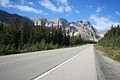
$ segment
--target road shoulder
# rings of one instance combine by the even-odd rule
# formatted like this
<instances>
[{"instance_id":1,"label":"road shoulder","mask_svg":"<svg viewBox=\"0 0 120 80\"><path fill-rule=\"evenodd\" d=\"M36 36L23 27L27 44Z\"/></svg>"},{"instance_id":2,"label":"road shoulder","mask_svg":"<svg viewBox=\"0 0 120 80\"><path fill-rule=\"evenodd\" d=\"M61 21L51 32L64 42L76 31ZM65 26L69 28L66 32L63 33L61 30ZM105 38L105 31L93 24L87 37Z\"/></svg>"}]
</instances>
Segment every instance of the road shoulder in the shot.
<instances>
[{"instance_id":1,"label":"road shoulder","mask_svg":"<svg viewBox=\"0 0 120 80\"><path fill-rule=\"evenodd\" d=\"M96 50L95 56L96 54L96 59L97 63L96 63L99 69L97 69L98 71L99 76L98 74L99 80L120 80L120 62L118 62L114 60L111 60L113 59L106 57L108 56L102 55L106 53L103 52L98 50Z\"/></svg>"}]
</instances>

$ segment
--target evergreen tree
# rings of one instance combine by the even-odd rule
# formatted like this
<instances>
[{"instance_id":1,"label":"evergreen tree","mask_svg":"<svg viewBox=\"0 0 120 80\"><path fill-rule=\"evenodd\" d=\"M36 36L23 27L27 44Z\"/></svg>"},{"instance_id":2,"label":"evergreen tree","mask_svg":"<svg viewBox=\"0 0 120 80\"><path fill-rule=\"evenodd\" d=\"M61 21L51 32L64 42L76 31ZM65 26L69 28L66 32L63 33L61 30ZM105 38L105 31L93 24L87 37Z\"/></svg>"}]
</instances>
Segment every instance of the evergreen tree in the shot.
<instances>
[{"instance_id":1,"label":"evergreen tree","mask_svg":"<svg viewBox=\"0 0 120 80\"><path fill-rule=\"evenodd\" d=\"M70 33L68 29L67 34L66 41L66 45L69 46L70 44L70 37L69 33Z\"/></svg>"},{"instance_id":2,"label":"evergreen tree","mask_svg":"<svg viewBox=\"0 0 120 80\"><path fill-rule=\"evenodd\" d=\"M21 45L23 45L27 43L29 43L30 35L30 29L27 21L25 19L22 24L21 31Z\"/></svg>"},{"instance_id":3,"label":"evergreen tree","mask_svg":"<svg viewBox=\"0 0 120 80\"><path fill-rule=\"evenodd\" d=\"M4 32L4 27L2 23L0 21L0 44L3 44L4 42L4 33L3 30Z\"/></svg>"},{"instance_id":4,"label":"evergreen tree","mask_svg":"<svg viewBox=\"0 0 120 80\"><path fill-rule=\"evenodd\" d=\"M63 45L67 45L66 42L67 44L67 39L65 27L64 26L63 35Z\"/></svg>"},{"instance_id":5,"label":"evergreen tree","mask_svg":"<svg viewBox=\"0 0 120 80\"><path fill-rule=\"evenodd\" d=\"M16 19L14 23L12 24L14 24L13 27L13 40L14 38L13 43L14 45L16 49L17 49L20 44L19 45L20 41L20 31L18 27L18 19Z\"/></svg>"},{"instance_id":6,"label":"evergreen tree","mask_svg":"<svg viewBox=\"0 0 120 80\"><path fill-rule=\"evenodd\" d=\"M30 27L30 41L29 39L30 44L36 43L35 42L35 28L31 26Z\"/></svg>"},{"instance_id":7,"label":"evergreen tree","mask_svg":"<svg viewBox=\"0 0 120 80\"><path fill-rule=\"evenodd\" d=\"M57 41L58 39L58 44L61 45L62 45L63 39L62 27L60 26L58 29L58 37Z\"/></svg>"}]
</instances>

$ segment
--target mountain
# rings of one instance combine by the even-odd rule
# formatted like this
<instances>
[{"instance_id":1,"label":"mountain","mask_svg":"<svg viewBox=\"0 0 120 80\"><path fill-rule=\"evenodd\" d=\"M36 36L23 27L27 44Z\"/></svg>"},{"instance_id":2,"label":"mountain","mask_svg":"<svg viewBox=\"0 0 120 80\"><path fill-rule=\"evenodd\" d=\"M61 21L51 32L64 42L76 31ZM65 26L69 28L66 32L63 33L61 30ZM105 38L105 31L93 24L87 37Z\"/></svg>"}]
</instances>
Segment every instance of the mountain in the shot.
<instances>
[{"instance_id":1,"label":"mountain","mask_svg":"<svg viewBox=\"0 0 120 80\"><path fill-rule=\"evenodd\" d=\"M58 22L59 24L63 29L65 27L66 30L70 30L70 35L73 36L71 35L78 36L79 36L79 33L83 39L97 41L100 39L101 39L102 36L100 36L98 31L93 27L89 21L85 20L72 22L68 22L66 19L62 18L53 19L39 18L35 18L37 19L32 19L32 21L33 21L35 25L41 25L41 21L44 21L46 26L50 27L50 26L54 25L52 26L58 26Z\"/></svg>"},{"instance_id":2,"label":"mountain","mask_svg":"<svg viewBox=\"0 0 120 80\"><path fill-rule=\"evenodd\" d=\"M66 19L62 18L52 19L40 18L36 18L31 20L33 21L35 25L41 25L41 22L44 22L46 26L50 27L50 26L54 25L52 26L58 26L58 21L59 23L59 25L63 27L67 27L68 25L68 21Z\"/></svg>"},{"instance_id":3,"label":"mountain","mask_svg":"<svg viewBox=\"0 0 120 80\"><path fill-rule=\"evenodd\" d=\"M0 11L0 22L7 24L8 23L11 21L16 21L14 20L18 19L19 26L23 25L22 24L22 21L25 20L31 25L34 23L27 17L24 17L17 14L11 14L5 11L1 10Z\"/></svg>"},{"instance_id":4,"label":"mountain","mask_svg":"<svg viewBox=\"0 0 120 80\"><path fill-rule=\"evenodd\" d=\"M50 26L54 25L52 26L57 27L59 24L62 28L66 28L65 29L70 31L70 34L68 35L73 36L73 35L75 36L79 36L79 33L83 39L97 41L103 37L103 35L96 30L91 24L89 21L85 20L72 22L68 22L66 19L62 18L50 19L42 18L38 18L32 19L32 20L27 17L25 17L15 14L11 14L5 11L1 10L0 11L0 22L7 24L8 23L11 21L16 21L14 20L18 19L19 25L19 26L23 26L22 25L23 20L26 20L27 21L29 25L34 25L32 24L37 25L41 25L41 22L44 22L46 26L50 27Z\"/></svg>"},{"instance_id":5,"label":"mountain","mask_svg":"<svg viewBox=\"0 0 120 80\"><path fill-rule=\"evenodd\" d=\"M98 32L98 34L100 37L100 39L105 37L103 36L109 32L107 31L103 31L105 32Z\"/></svg>"}]
</instances>

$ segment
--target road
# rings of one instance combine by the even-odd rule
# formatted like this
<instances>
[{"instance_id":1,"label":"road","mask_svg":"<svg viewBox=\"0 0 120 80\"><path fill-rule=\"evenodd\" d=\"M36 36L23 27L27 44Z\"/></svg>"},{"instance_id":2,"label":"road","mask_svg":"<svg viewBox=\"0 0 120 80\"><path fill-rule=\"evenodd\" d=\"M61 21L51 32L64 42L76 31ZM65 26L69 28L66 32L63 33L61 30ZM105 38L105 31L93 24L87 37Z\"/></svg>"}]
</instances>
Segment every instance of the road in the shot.
<instances>
[{"instance_id":1,"label":"road","mask_svg":"<svg viewBox=\"0 0 120 80\"><path fill-rule=\"evenodd\" d=\"M97 80L97 74L96 70L94 54L93 45L90 44L86 45L77 47L67 48L58 49L45 51L34 52L21 54L13 55L4 56L0 56L0 80Z\"/></svg>"}]
</instances>

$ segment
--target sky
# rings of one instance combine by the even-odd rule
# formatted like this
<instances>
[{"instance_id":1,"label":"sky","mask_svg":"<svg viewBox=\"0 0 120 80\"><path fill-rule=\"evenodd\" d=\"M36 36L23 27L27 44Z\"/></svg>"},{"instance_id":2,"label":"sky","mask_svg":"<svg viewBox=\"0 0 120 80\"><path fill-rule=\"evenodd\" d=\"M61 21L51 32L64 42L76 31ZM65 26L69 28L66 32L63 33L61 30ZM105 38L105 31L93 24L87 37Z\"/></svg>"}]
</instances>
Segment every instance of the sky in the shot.
<instances>
[{"instance_id":1,"label":"sky","mask_svg":"<svg viewBox=\"0 0 120 80\"><path fill-rule=\"evenodd\" d=\"M46 18L50 19L59 18L64 18L68 20L70 22L74 21L87 20L98 30L101 31L109 30L110 29L112 24L115 25L116 25L120 24L120 8L119 6L120 0L0 0L0 9L8 12L14 14L18 14L22 16L26 16L30 18L30 19L35 18Z\"/></svg>"}]
</instances>

